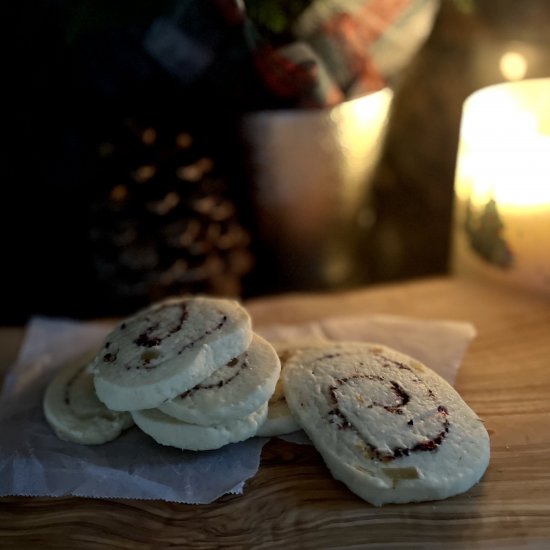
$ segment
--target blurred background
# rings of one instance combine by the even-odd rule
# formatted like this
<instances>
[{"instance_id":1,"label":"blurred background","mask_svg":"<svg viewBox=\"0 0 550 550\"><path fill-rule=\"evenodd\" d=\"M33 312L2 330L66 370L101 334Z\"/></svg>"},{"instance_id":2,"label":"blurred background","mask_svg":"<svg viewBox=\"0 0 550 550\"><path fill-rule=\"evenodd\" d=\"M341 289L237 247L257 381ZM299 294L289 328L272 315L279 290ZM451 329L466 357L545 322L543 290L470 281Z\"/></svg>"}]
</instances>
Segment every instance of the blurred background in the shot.
<instances>
[{"instance_id":1,"label":"blurred background","mask_svg":"<svg viewBox=\"0 0 550 550\"><path fill-rule=\"evenodd\" d=\"M291 291L330 290L446 273L448 264L453 198L453 184L462 102L472 91L495 82L550 75L550 3L546 0L443 0L439 2L375 1L165 1L161 2L22 0L9 7L3 24L8 31L8 87L15 92L4 105L8 119L5 179L2 185L3 292L0 323L21 323L34 314L84 318L126 314L151 301L174 293L197 292L242 297ZM387 113L377 119L341 106L390 89L392 100L372 103ZM404 53L395 64L385 54L391 49ZM308 180L308 194L294 194L298 185ZM333 215L345 210L346 228ZM299 144L320 145L320 154ZM349 131L360 115L363 127ZM287 134L277 134L286 119ZM350 177L350 162L360 167Z\"/></svg>"}]
</instances>

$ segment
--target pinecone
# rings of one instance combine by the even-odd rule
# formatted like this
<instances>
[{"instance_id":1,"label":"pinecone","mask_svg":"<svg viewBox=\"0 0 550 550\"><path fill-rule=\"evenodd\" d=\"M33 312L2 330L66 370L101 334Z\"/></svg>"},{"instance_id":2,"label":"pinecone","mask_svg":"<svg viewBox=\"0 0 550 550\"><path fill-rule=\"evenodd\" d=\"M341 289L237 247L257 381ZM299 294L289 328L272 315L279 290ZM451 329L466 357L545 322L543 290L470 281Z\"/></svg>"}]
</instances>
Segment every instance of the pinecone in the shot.
<instances>
[{"instance_id":1,"label":"pinecone","mask_svg":"<svg viewBox=\"0 0 550 550\"><path fill-rule=\"evenodd\" d=\"M211 139L192 124L187 126L175 117L156 112L154 115L134 115L115 123L107 136L98 146L98 193L91 210L90 232L93 258L98 278L109 298L117 303L121 312L170 295L185 293L204 293L237 297L242 293L241 278L251 270L253 260L249 249L250 235L239 220L236 204L231 198L229 180L210 145Z\"/></svg>"}]
</instances>

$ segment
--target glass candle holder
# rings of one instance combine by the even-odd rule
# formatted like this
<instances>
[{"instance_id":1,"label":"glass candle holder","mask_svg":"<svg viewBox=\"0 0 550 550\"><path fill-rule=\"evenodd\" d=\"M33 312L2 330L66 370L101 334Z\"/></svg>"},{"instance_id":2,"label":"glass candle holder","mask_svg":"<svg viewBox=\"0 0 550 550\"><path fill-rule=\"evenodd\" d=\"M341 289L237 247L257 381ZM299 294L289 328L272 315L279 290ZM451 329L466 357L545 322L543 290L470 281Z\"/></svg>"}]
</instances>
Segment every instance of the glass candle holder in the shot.
<instances>
[{"instance_id":1,"label":"glass candle holder","mask_svg":"<svg viewBox=\"0 0 550 550\"><path fill-rule=\"evenodd\" d=\"M499 84L480 89L464 102L456 167L454 224L451 269L457 275L466 275L532 289L550 297L550 77Z\"/></svg>"}]
</instances>

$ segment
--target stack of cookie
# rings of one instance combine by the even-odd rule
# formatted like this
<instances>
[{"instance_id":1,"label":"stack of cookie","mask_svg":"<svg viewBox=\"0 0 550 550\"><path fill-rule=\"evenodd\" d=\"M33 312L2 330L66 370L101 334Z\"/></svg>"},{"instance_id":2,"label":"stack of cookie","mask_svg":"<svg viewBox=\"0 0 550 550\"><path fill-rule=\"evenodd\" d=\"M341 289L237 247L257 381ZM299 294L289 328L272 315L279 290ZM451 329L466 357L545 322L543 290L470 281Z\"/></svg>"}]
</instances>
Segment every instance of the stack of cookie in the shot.
<instances>
[{"instance_id":1,"label":"stack of cookie","mask_svg":"<svg viewBox=\"0 0 550 550\"><path fill-rule=\"evenodd\" d=\"M107 337L102 348L90 365L71 371L64 369L51 383L44 400L46 418L60 437L85 443L100 443L113 439L129 424L128 417L143 431L162 444L190 450L210 450L254 436L267 417L268 401L274 392L280 373L280 362L274 348L264 339L252 332L250 316L237 301L202 297L169 299L156 304L121 322ZM82 437L82 428L99 417L108 418L115 429L105 430L105 437ZM95 402L94 419L85 419L82 411L83 393L73 395L77 380L86 380L79 387L87 386L85 400Z\"/></svg>"},{"instance_id":2,"label":"stack of cookie","mask_svg":"<svg viewBox=\"0 0 550 550\"><path fill-rule=\"evenodd\" d=\"M213 449L258 435L271 436L304 429L332 474L360 497L376 505L442 499L465 491L477 483L487 468L490 455L489 436L482 422L448 383L417 360L382 345L353 342L305 341L272 345L252 331L250 316L237 301L192 296L159 302L122 322L112 331L91 363L72 365L58 373L46 391L44 403L45 416L60 438L86 443L102 443L113 439L133 423L161 444L196 451Z\"/></svg>"}]
</instances>

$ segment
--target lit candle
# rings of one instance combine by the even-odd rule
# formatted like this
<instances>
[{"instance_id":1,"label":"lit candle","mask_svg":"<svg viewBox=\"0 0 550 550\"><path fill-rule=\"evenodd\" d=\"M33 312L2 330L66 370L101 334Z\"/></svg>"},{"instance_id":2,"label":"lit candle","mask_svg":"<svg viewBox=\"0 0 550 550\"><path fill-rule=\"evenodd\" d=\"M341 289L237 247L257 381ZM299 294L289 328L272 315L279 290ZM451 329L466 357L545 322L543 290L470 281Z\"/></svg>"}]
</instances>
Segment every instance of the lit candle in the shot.
<instances>
[{"instance_id":1,"label":"lit candle","mask_svg":"<svg viewBox=\"0 0 550 550\"><path fill-rule=\"evenodd\" d=\"M550 78L526 80L487 87L472 94L464 103L455 180L455 220L452 265L453 272L460 275L472 274L539 290L550 296Z\"/></svg>"}]
</instances>

